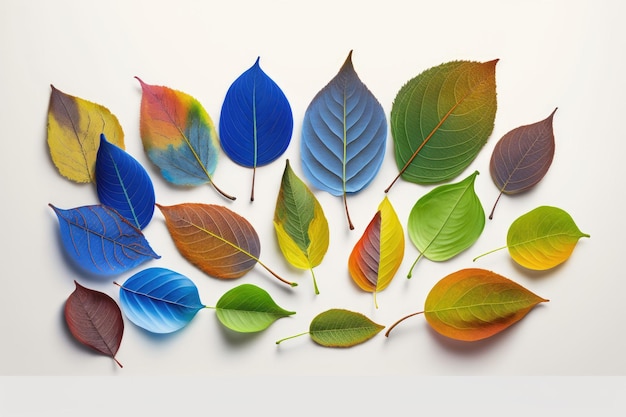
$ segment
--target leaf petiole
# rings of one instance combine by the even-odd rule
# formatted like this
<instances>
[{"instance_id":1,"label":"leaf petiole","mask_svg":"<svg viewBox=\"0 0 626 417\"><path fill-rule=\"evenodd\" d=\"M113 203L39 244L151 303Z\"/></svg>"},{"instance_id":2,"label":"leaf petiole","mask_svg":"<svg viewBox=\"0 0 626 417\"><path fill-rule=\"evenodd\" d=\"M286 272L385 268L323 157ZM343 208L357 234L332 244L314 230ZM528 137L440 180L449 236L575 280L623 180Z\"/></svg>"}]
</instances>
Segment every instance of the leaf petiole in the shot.
<instances>
[{"instance_id":1,"label":"leaf petiole","mask_svg":"<svg viewBox=\"0 0 626 417\"><path fill-rule=\"evenodd\" d=\"M393 328L395 328L398 324L407 319L414 316L425 313L423 312L425 311L421 311L419 312L413 313L406 316L402 318L397 321L392 325L389 328L385 334L385 337L389 337L389 335Z\"/></svg>"},{"instance_id":2,"label":"leaf petiole","mask_svg":"<svg viewBox=\"0 0 626 417\"><path fill-rule=\"evenodd\" d=\"M412 276L412 272L415 266L419 260L423 257L423 253L420 253L420 254L413 263L407 275L407 279L410 279Z\"/></svg>"},{"instance_id":3,"label":"leaf petiole","mask_svg":"<svg viewBox=\"0 0 626 417\"><path fill-rule=\"evenodd\" d=\"M299 334L298 334L281 339L275 342L277 345L286 340L292 339L298 337L308 334L310 333L308 332L304 332Z\"/></svg>"},{"instance_id":4,"label":"leaf petiole","mask_svg":"<svg viewBox=\"0 0 626 417\"><path fill-rule=\"evenodd\" d=\"M507 245L500 247L489 251L478 256L473 259L473 263L474 262L478 259L482 257L500 250L504 249L508 247Z\"/></svg>"}]
</instances>

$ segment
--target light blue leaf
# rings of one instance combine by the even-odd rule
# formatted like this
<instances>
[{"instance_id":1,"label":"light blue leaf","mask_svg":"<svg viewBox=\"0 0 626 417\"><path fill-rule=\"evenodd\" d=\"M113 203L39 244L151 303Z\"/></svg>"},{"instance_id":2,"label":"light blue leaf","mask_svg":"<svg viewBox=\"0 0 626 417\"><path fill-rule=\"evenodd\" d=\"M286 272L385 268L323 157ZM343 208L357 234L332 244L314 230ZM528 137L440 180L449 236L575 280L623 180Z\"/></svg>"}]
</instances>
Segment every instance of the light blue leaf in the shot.
<instances>
[{"instance_id":1,"label":"light blue leaf","mask_svg":"<svg viewBox=\"0 0 626 417\"><path fill-rule=\"evenodd\" d=\"M128 278L124 284L120 286L120 303L122 310L128 319L136 325L153 333L172 333L186 326L195 316L198 311L205 307L200 300L196 285L187 277L179 273L163 268L148 268Z\"/></svg>"},{"instance_id":2,"label":"light blue leaf","mask_svg":"<svg viewBox=\"0 0 626 417\"><path fill-rule=\"evenodd\" d=\"M131 269L153 258L161 258L151 248L141 231L114 210L106 206L100 205L85 206L64 210L49 204L56 214L58 218L62 243L65 250L69 257L81 268L96 275L107 276L118 274Z\"/></svg>"},{"instance_id":3,"label":"light blue leaf","mask_svg":"<svg viewBox=\"0 0 626 417\"><path fill-rule=\"evenodd\" d=\"M229 158L240 165L254 169L252 199L254 199L254 178L256 167L268 164L275 160L285 152L291 140L293 129L293 117L290 105L285 95L279 86L261 69L258 57L255 64L238 77L231 85L227 92L222 106L219 124L220 143L222 148Z\"/></svg>"},{"instance_id":4,"label":"light blue leaf","mask_svg":"<svg viewBox=\"0 0 626 417\"><path fill-rule=\"evenodd\" d=\"M107 141L105 135L101 133L100 144L97 154L95 171L96 185L98 196L101 203L114 209L141 230L148 225L153 216L155 204L155 195L152 182L147 172L140 163L124 150Z\"/></svg>"},{"instance_id":5,"label":"light blue leaf","mask_svg":"<svg viewBox=\"0 0 626 417\"><path fill-rule=\"evenodd\" d=\"M339 72L314 98L305 112L302 133L301 155L304 174L315 187L337 196L343 196L345 204L347 194L358 192L369 185L379 171L385 154L387 133L387 120L382 106L358 76L354 69L351 58L352 50ZM353 229L346 205L346 212L351 229Z\"/></svg>"}]
</instances>

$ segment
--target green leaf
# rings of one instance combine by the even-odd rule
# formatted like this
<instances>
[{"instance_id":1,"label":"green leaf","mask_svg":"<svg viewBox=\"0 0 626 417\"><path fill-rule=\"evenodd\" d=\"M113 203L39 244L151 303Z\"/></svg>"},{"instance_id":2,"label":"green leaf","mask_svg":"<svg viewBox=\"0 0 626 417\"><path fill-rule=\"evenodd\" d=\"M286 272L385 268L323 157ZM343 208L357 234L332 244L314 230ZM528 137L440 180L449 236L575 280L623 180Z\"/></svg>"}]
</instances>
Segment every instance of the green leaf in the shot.
<instances>
[{"instance_id":1,"label":"green leaf","mask_svg":"<svg viewBox=\"0 0 626 417\"><path fill-rule=\"evenodd\" d=\"M297 335L282 339L275 343L278 344L285 340L304 335L308 333L313 341L320 345L327 347L351 347L365 342L373 337L381 331L385 327L374 322L363 314L343 309L330 309L316 316L310 324L309 332L303 333Z\"/></svg>"},{"instance_id":2,"label":"green leaf","mask_svg":"<svg viewBox=\"0 0 626 417\"><path fill-rule=\"evenodd\" d=\"M286 310L279 306L266 291L261 288L251 284L243 284L226 292L218 301L215 308L217 317L222 324L233 331L247 333L258 332L264 330L277 320L281 318L295 314L295 312Z\"/></svg>"},{"instance_id":3,"label":"green leaf","mask_svg":"<svg viewBox=\"0 0 626 417\"><path fill-rule=\"evenodd\" d=\"M433 261L445 261L457 255L474 244L483 231L485 223L485 215L483 207L474 189L475 178L480 173L476 171L460 182L438 186L418 200L410 212L408 223L408 233L411 240L420 252L419 256L413 264L407 277L411 277L413 268L419 259L423 256Z\"/></svg>"},{"instance_id":4,"label":"green leaf","mask_svg":"<svg viewBox=\"0 0 626 417\"><path fill-rule=\"evenodd\" d=\"M456 178L475 158L486 142L493 130L497 105L496 98L495 67L498 59L483 63L468 61L458 61L450 62L428 69L406 83L397 94L392 107L390 121L392 135L394 142L396 163L400 172L386 191L390 189L400 176L407 181L420 184L440 183Z\"/></svg>"},{"instance_id":5,"label":"green leaf","mask_svg":"<svg viewBox=\"0 0 626 417\"><path fill-rule=\"evenodd\" d=\"M320 294L316 281L313 268L321 263L327 251L329 244L329 226L321 205L307 186L293 171L287 159L276 204L274 215L274 225L279 246L284 257L291 265L297 268L310 270L313 278L315 293Z\"/></svg>"}]
</instances>

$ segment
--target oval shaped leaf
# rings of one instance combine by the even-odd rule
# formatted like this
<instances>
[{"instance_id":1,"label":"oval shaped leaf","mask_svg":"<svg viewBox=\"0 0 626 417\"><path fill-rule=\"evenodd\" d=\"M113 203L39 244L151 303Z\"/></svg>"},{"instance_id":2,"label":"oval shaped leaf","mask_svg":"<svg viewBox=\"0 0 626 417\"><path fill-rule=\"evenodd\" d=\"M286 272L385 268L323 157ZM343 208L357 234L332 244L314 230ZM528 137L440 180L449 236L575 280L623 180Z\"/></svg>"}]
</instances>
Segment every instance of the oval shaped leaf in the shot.
<instances>
[{"instance_id":1,"label":"oval shaped leaf","mask_svg":"<svg viewBox=\"0 0 626 417\"><path fill-rule=\"evenodd\" d=\"M330 309L316 316L310 324L309 333L313 341L320 345L327 347L351 347L365 342L373 337L381 331L385 327L374 322L363 314L343 309Z\"/></svg>"},{"instance_id":2,"label":"oval shaped leaf","mask_svg":"<svg viewBox=\"0 0 626 417\"><path fill-rule=\"evenodd\" d=\"M555 149L555 145L553 129L553 119L556 109L546 119L533 124L521 126L506 133L496 144L490 160L490 174L500 193L488 218L492 219L498 200L503 193L511 195L526 191L536 185L546 174L553 160Z\"/></svg>"},{"instance_id":3,"label":"oval shaped leaf","mask_svg":"<svg viewBox=\"0 0 626 417\"><path fill-rule=\"evenodd\" d=\"M123 312L130 321L142 328L153 333L172 333L186 326L195 316L198 311L205 307L200 300L197 288L191 280L182 274L163 268L149 268L135 274L126 280L120 287L120 300Z\"/></svg>"},{"instance_id":4,"label":"oval shaped leaf","mask_svg":"<svg viewBox=\"0 0 626 417\"><path fill-rule=\"evenodd\" d=\"M251 284L243 284L226 292L218 301L216 305L216 314L220 322L228 328L234 331L246 333L258 332L264 330L277 320L284 317L295 314L295 312L286 310L279 306L272 298L269 293L261 288Z\"/></svg>"},{"instance_id":5,"label":"oval shaped leaf","mask_svg":"<svg viewBox=\"0 0 626 417\"><path fill-rule=\"evenodd\" d=\"M95 173L97 193L101 203L116 210L121 215L127 219L137 228L142 229L148 225L153 216L155 201L155 194L152 182L148 174L140 163L122 149L108 142L106 136L102 134L97 156Z\"/></svg>"},{"instance_id":6,"label":"oval shaped leaf","mask_svg":"<svg viewBox=\"0 0 626 417\"><path fill-rule=\"evenodd\" d=\"M122 367L115 357L121 344L124 330L124 323L121 311L116 302L106 294L82 286L75 280L75 290L67 299L64 309L64 318L71 334L80 343L114 359L117 364Z\"/></svg>"},{"instance_id":7,"label":"oval shaped leaf","mask_svg":"<svg viewBox=\"0 0 626 417\"><path fill-rule=\"evenodd\" d=\"M293 171L287 158L274 213L274 226L279 246L284 257L291 265L297 268L310 270L312 275L316 294L319 294L313 268L321 263L327 251L329 244L329 226L321 205L314 195L306 185Z\"/></svg>"},{"instance_id":8,"label":"oval shaped leaf","mask_svg":"<svg viewBox=\"0 0 626 417\"><path fill-rule=\"evenodd\" d=\"M64 248L69 257L81 268L96 275L107 276L118 274L131 269L153 258L161 258L151 248L141 231L114 210L102 205L91 205L64 210L49 204L56 214L59 222L61 239Z\"/></svg>"},{"instance_id":9,"label":"oval shaped leaf","mask_svg":"<svg viewBox=\"0 0 626 417\"><path fill-rule=\"evenodd\" d=\"M474 189L474 183L479 171L475 172L460 182L438 186L419 199L410 212L408 223L408 233L411 240L420 252L419 256L410 270L422 256L434 261L445 261L457 255L474 244L483 231L485 223L485 214L481 203Z\"/></svg>"},{"instance_id":10,"label":"oval shaped leaf","mask_svg":"<svg viewBox=\"0 0 626 417\"><path fill-rule=\"evenodd\" d=\"M498 60L483 63L468 61L457 61L445 63L427 70L407 82L399 91L393 103L390 119L391 133L394 141L395 159L400 173L386 190L387 192L400 176L407 181L420 184L430 184L443 182L456 178L476 157L492 133L497 105L496 98L495 68Z\"/></svg>"},{"instance_id":11,"label":"oval shaped leaf","mask_svg":"<svg viewBox=\"0 0 626 417\"><path fill-rule=\"evenodd\" d=\"M370 183L379 171L385 154L387 131L387 121L382 106L357 75L352 64L352 50L337 75L315 96L305 112L302 131L301 154L304 174L313 185L336 196L343 196L350 229L354 228L350 220L347 205L347 194L359 192Z\"/></svg>"},{"instance_id":12,"label":"oval shaped leaf","mask_svg":"<svg viewBox=\"0 0 626 417\"><path fill-rule=\"evenodd\" d=\"M545 206L540 206L517 218L509 228L507 236L507 248L513 260L522 266L535 270L544 270L552 268L566 261L571 255L580 238L591 235L581 232L571 216L565 211L557 207Z\"/></svg>"},{"instance_id":13,"label":"oval shaped leaf","mask_svg":"<svg viewBox=\"0 0 626 417\"><path fill-rule=\"evenodd\" d=\"M153 163L160 168L162 176L171 183L183 186L196 186L209 183L219 192L227 198L234 199L217 188L212 179L218 159L219 140L212 120L200 102L188 94L162 86L148 85L138 78L142 88L142 95L140 111L140 133L145 152Z\"/></svg>"},{"instance_id":14,"label":"oval shaped leaf","mask_svg":"<svg viewBox=\"0 0 626 417\"><path fill-rule=\"evenodd\" d=\"M424 314L431 327L439 333L450 338L465 341L477 341L494 335L504 330L520 320L536 305L549 300L540 297L513 281L493 272L475 268L470 268L455 272L441 279L430 291L425 301Z\"/></svg>"},{"instance_id":15,"label":"oval shaped leaf","mask_svg":"<svg viewBox=\"0 0 626 417\"><path fill-rule=\"evenodd\" d=\"M391 282L402 262L405 248L404 231L397 214L386 196L380 204L376 213L360 239L354 247L349 257L348 266L349 272L353 280L362 290L375 293L384 290Z\"/></svg>"},{"instance_id":16,"label":"oval shaped leaf","mask_svg":"<svg viewBox=\"0 0 626 417\"><path fill-rule=\"evenodd\" d=\"M293 129L293 117L290 105L281 88L261 69L258 57L255 64L236 79L228 89L221 110L219 125L220 141L223 151L236 163L254 169L252 187L251 200L254 200L254 182L256 167L268 164L275 160L285 152L291 140Z\"/></svg>"},{"instance_id":17,"label":"oval shaped leaf","mask_svg":"<svg viewBox=\"0 0 626 417\"><path fill-rule=\"evenodd\" d=\"M184 203L171 206L156 205L164 216L168 230L175 244L181 255L204 272L216 278L225 279L234 279L243 276L255 266L257 262L276 277L289 285L295 286L296 284L283 280L259 261L260 249L260 241L257 233L253 226L244 218L226 207L212 204L192 203Z\"/></svg>"},{"instance_id":18,"label":"oval shaped leaf","mask_svg":"<svg viewBox=\"0 0 626 417\"><path fill-rule=\"evenodd\" d=\"M110 142L124 150L124 134L118 119L106 107L65 93L52 86L47 119L47 142L52 160L62 176L79 183L86 183L94 181L96 158L102 132L108 137Z\"/></svg>"}]
</instances>

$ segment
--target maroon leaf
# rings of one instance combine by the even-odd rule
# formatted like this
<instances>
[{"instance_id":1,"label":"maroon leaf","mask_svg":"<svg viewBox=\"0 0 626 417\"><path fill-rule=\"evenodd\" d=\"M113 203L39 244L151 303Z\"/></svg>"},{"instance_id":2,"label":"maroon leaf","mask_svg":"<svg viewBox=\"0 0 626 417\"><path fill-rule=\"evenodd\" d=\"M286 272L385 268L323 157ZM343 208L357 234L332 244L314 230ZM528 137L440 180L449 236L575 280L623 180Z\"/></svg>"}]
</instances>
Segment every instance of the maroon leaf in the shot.
<instances>
[{"instance_id":1,"label":"maroon leaf","mask_svg":"<svg viewBox=\"0 0 626 417\"><path fill-rule=\"evenodd\" d=\"M489 218L492 219L495 208L502 194L515 194L523 192L535 186L546 174L552 162L555 150L555 146L552 122L556 109L546 119L533 124L521 126L505 134L497 143L492 154L490 164L490 171L492 179L500 191Z\"/></svg>"},{"instance_id":2,"label":"maroon leaf","mask_svg":"<svg viewBox=\"0 0 626 417\"><path fill-rule=\"evenodd\" d=\"M81 343L101 353L114 359L119 366L123 367L115 357L120 346L124 329L124 324L121 311L118 305L111 297L104 293L86 288L74 281L76 288L66 301L64 313L66 322L72 335Z\"/></svg>"}]
</instances>

